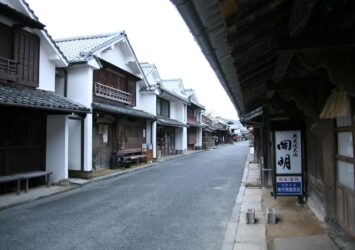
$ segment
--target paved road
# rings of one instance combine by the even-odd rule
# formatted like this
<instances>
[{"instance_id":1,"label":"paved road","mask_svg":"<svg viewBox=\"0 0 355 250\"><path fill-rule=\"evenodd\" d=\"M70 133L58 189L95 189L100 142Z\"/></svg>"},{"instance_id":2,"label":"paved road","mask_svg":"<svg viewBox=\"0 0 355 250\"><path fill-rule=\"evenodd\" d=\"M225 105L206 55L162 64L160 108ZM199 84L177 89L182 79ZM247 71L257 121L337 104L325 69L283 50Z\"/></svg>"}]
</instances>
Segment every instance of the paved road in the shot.
<instances>
[{"instance_id":1,"label":"paved road","mask_svg":"<svg viewBox=\"0 0 355 250\"><path fill-rule=\"evenodd\" d=\"M230 218L240 184L248 150L247 144L242 142L213 150L195 154L163 163L151 168L92 184L82 188L0 212L0 249L143 249L177 249L181 250L188 249L196 250L201 249L221 249L227 225Z\"/></svg>"}]
</instances>

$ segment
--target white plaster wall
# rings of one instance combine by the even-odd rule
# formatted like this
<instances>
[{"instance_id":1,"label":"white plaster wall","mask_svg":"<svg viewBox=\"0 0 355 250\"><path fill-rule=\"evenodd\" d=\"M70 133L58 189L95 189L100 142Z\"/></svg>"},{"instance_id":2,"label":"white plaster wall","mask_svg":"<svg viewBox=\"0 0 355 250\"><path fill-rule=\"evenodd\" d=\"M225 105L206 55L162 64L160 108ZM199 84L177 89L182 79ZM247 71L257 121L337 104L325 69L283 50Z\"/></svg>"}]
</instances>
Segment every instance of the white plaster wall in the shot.
<instances>
[{"instance_id":1,"label":"white plaster wall","mask_svg":"<svg viewBox=\"0 0 355 250\"><path fill-rule=\"evenodd\" d=\"M170 118L173 119L177 119L176 116L176 102L172 101L170 101Z\"/></svg>"},{"instance_id":2,"label":"white plaster wall","mask_svg":"<svg viewBox=\"0 0 355 250\"><path fill-rule=\"evenodd\" d=\"M194 145L201 147L202 145L202 128L197 128L197 143Z\"/></svg>"},{"instance_id":3,"label":"white plaster wall","mask_svg":"<svg viewBox=\"0 0 355 250\"><path fill-rule=\"evenodd\" d=\"M79 120L69 119L68 121L69 137L69 145L68 152L69 150L68 157L68 168L69 170L73 170L80 171L81 169L81 121Z\"/></svg>"},{"instance_id":4,"label":"white plaster wall","mask_svg":"<svg viewBox=\"0 0 355 250\"><path fill-rule=\"evenodd\" d=\"M187 106L185 103L183 106L183 121L186 125L187 121Z\"/></svg>"},{"instance_id":5,"label":"white plaster wall","mask_svg":"<svg viewBox=\"0 0 355 250\"><path fill-rule=\"evenodd\" d=\"M179 150L183 152L184 154L187 150L187 128L185 127L181 128L175 128L175 146L176 150Z\"/></svg>"},{"instance_id":6,"label":"white plaster wall","mask_svg":"<svg viewBox=\"0 0 355 250\"><path fill-rule=\"evenodd\" d=\"M184 153L187 151L187 127L183 127L182 130L182 149Z\"/></svg>"},{"instance_id":7,"label":"white plaster wall","mask_svg":"<svg viewBox=\"0 0 355 250\"><path fill-rule=\"evenodd\" d=\"M92 114L87 114L87 115L84 121L84 171L92 171L92 137L93 123Z\"/></svg>"},{"instance_id":8,"label":"white plaster wall","mask_svg":"<svg viewBox=\"0 0 355 250\"><path fill-rule=\"evenodd\" d=\"M93 70L90 66L84 65L82 66L75 66L69 67L67 77L67 97L77 102L86 106L87 107L91 108L92 99L93 95Z\"/></svg>"},{"instance_id":9,"label":"white plaster wall","mask_svg":"<svg viewBox=\"0 0 355 250\"><path fill-rule=\"evenodd\" d=\"M55 93L60 94L58 95L64 96L65 83L64 82L65 78L60 76L56 76L55 79Z\"/></svg>"},{"instance_id":10,"label":"white plaster wall","mask_svg":"<svg viewBox=\"0 0 355 250\"><path fill-rule=\"evenodd\" d=\"M51 91L55 91L55 64L49 60L49 56L45 50L44 49L42 45L40 47L40 55L39 60L40 58L39 71L39 89L47 90Z\"/></svg>"},{"instance_id":11,"label":"white plaster wall","mask_svg":"<svg viewBox=\"0 0 355 250\"><path fill-rule=\"evenodd\" d=\"M156 95L152 93L153 94L147 94L149 93L140 95L140 104L137 108L144 111L154 115L156 115Z\"/></svg>"},{"instance_id":12,"label":"white plaster wall","mask_svg":"<svg viewBox=\"0 0 355 250\"><path fill-rule=\"evenodd\" d=\"M146 78L149 83L149 84L153 85L156 84L157 79L154 77L154 72L152 72L147 76L146 74Z\"/></svg>"},{"instance_id":13,"label":"white plaster wall","mask_svg":"<svg viewBox=\"0 0 355 250\"><path fill-rule=\"evenodd\" d=\"M153 158L156 158L157 157L156 148L157 150L156 143L157 138L156 138L157 122L155 121L153 121L152 128L153 136L152 136L153 152Z\"/></svg>"},{"instance_id":14,"label":"white plaster wall","mask_svg":"<svg viewBox=\"0 0 355 250\"><path fill-rule=\"evenodd\" d=\"M118 43L112 48L106 50L100 53L99 57L108 62L118 67L135 75L137 75L137 72L136 72L130 67L127 64L129 60L133 60L133 56L132 58L131 55L127 55L127 53L123 50L127 50L128 49L123 47L128 45L122 43Z\"/></svg>"},{"instance_id":15,"label":"white plaster wall","mask_svg":"<svg viewBox=\"0 0 355 250\"><path fill-rule=\"evenodd\" d=\"M181 102L175 102L175 117L176 117L175 119L181 122L186 123L186 122L184 118L184 104Z\"/></svg>"},{"instance_id":16,"label":"white plaster wall","mask_svg":"<svg viewBox=\"0 0 355 250\"><path fill-rule=\"evenodd\" d=\"M152 121L150 120L146 120L146 143L148 144L152 143L152 124L151 126Z\"/></svg>"},{"instance_id":17,"label":"white plaster wall","mask_svg":"<svg viewBox=\"0 0 355 250\"><path fill-rule=\"evenodd\" d=\"M183 133L182 128L175 128L175 146L176 150L183 150Z\"/></svg>"},{"instance_id":18,"label":"white plaster wall","mask_svg":"<svg viewBox=\"0 0 355 250\"><path fill-rule=\"evenodd\" d=\"M68 120L67 116L63 115L47 115L47 122L46 155L46 171L52 171L53 173L51 177L52 182L57 182L60 180L68 178Z\"/></svg>"},{"instance_id":19,"label":"white plaster wall","mask_svg":"<svg viewBox=\"0 0 355 250\"><path fill-rule=\"evenodd\" d=\"M138 83L136 83L136 106L133 108L142 109L140 108L141 106L141 97L142 99L140 91L140 87Z\"/></svg>"}]
</instances>

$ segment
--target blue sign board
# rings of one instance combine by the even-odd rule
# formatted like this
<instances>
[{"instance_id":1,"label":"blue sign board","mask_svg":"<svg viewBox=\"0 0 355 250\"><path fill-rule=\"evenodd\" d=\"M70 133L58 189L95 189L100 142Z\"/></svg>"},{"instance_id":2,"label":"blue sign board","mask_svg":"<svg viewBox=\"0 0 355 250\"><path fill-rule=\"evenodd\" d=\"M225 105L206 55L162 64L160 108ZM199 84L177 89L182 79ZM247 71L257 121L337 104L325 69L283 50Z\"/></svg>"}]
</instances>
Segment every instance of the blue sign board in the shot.
<instances>
[{"instance_id":1,"label":"blue sign board","mask_svg":"<svg viewBox=\"0 0 355 250\"><path fill-rule=\"evenodd\" d=\"M302 176L277 176L276 179L276 194L278 195L282 195L295 196L302 195Z\"/></svg>"}]
</instances>

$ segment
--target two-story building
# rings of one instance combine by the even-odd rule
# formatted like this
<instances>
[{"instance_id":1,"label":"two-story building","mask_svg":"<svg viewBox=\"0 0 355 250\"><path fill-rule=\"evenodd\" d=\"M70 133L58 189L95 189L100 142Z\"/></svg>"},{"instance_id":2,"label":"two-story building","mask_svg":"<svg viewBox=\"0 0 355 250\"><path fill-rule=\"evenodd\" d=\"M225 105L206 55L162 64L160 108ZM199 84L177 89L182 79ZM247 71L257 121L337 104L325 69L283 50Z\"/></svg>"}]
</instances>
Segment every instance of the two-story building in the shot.
<instances>
[{"instance_id":1,"label":"two-story building","mask_svg":"<svg viewBox=\"0 0 355 250\"><path fill-rule=\"evenodd\" d=\"M68 38L57 40L56 43L67 57L70 64L68 68L63 71L63 77L57 80L57 90L64 89L65 94L70 98L84 105L92 110L92 114L88 115L83 121L83 126L77 121L73 120L70 130L71 138L71 147L76 148L81 139L85 142L81 152L73 151L70 156L70 163L69 168L73 176L89 177L93 168L109 167L115 164L118 155L141 153L143 143L151 149L155 138L155 116L151 106L145 104L149 97L154 98L155 92L146 92L142 96L140 90L149 87L139 63L126 35L123 31L115 33Z\"/></svg>"},{"instance_id":2,"label":"two-story building","mask_svg":"<svg viewBox=\"0 0 355 250\"><path fill-rule=\"evenodd\" d=\"M52 177L53 182L68 178L69 128L69 114L73 114L79 117L85 117L89 109L81 105L55 93L55 73L57 67L67 67L67 61L47 32L29 7L24 1L14 0L0 0L0 114L0 176L4 176L37 171L53 172Z\"/></svg>"},{"instance_id":3,"label":"two-story building","mask_svg":"<svg viewBox=\"0 0 355 250\"><path fill-rule=\"evenodd\" d=\"M162 156L166 155L186 153L187 149L187 105L189 104L189 100L187 99L182 80L180 79L172 79L168 80L162 80L159 86L160 93L157 99L156 109L157 111L157 149Z\"/></svg>"},{"instance_id":4,"label":"two-story building","mask_svg":"<svg viewBox=\"0 0 355 250\"><path fill-rule=\"evenodd\" d=\"M217 138L215 134L215 129L216 131L215 125L215 121L212 116L208 113L203 113L202 116L202 122L204 126L202 133L203 147L205 149L213 148L216 144L217 142Z\"/></svg>"},{"instance_id":5,"label":"two-story building","mask_svg":"<svg viewBox=\"0 0 355 250\"><path fill-rule=\"evenodd\" d=\"M202 113L205 109L205 107L199 103L199 102L195 93L193 89L185 89L185 91L186 95L190 102L188 106L187 107L187 123L189 126L187 130L188 144L188 148L191 149L201 149L202 147L202 131L205 126L203 125L202 120Z\"/></svg>"}]
</instances>

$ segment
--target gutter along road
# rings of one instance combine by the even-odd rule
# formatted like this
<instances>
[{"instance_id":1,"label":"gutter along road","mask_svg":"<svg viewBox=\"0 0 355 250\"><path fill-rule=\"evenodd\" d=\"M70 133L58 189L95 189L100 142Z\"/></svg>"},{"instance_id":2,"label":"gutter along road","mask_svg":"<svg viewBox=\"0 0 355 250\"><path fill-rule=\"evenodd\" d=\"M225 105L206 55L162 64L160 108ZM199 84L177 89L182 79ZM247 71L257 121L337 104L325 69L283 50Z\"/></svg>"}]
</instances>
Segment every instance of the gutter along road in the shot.
<instances>
[{"instance_id":1,"label":"gutter along road","mask_svg":"<svg viewBox=\"0 0 355 250\"><path fill-rule=\"evenodd\" d=\"M161 163L161 164L125 175L90 184L81 188L16 207L0 211L0 249L140 249L194 249L221 249L225 233L230 218L241 181L249 147L247 142L240 142L233 145L229 145L213 150L190 155Z\"/></svg>"}]
</instances>

